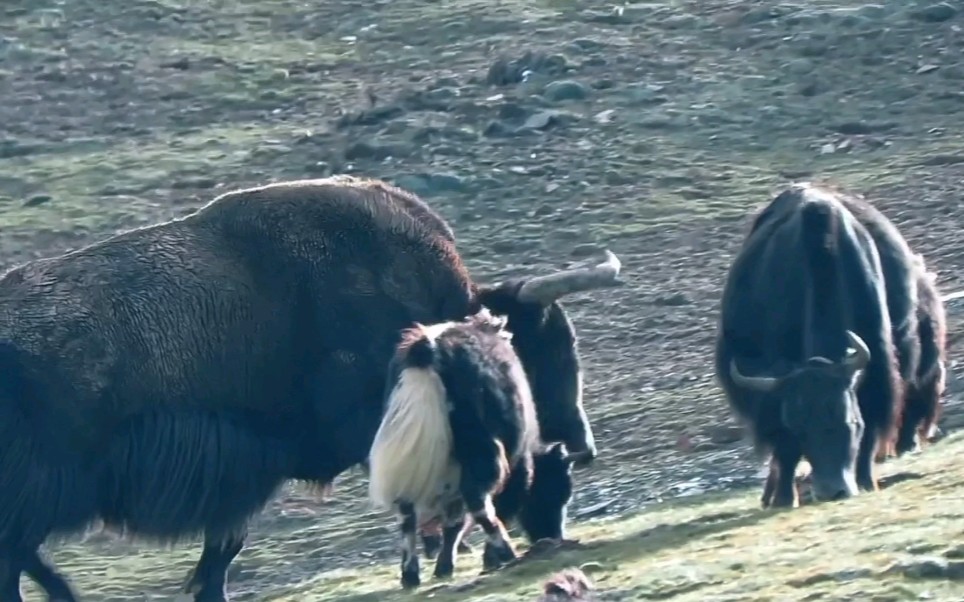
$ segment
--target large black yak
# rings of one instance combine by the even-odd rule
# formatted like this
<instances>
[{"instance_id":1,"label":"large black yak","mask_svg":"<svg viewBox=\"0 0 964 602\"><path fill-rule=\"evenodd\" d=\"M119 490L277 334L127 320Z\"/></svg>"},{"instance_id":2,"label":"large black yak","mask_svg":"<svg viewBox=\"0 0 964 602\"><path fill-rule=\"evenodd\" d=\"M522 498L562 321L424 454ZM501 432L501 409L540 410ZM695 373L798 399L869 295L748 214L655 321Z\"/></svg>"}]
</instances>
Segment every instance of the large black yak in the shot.
<instances>
[{"instance_id":1,"label":"large black yak","mask_svg":"<svg viewBox=\"0 0 964 602\"><path fill-rule=\"evenodd\" d=\"M923 332L919 327L918 312L934 315L934 303L919 299L919 284L924 268L892 223L862 199L807 185L794 185L777 196L758 214L731 268L724 288L715 356L716 375L735 413L751 424L757 445L772 453L771 470L763 496L763 506L792 506L798 502L793 473L801 458L806 457L813 468L814 496L818 499L839 499L877 488L873 462L877 449L892 445L904 405L905 388L918 382Z\"/></svg>"},{"instance_id":2,"label":"large black yak","mask_svg":"<svg viewBox=\"0 0 964 602\"><path fill-rule=\"evenodd\" d=\"M591 458L596 448L582 405L581 375L573 328L557 299L569 293L617 284L618 260L550 275L480 287L469 279L446 223L414 195L378 181L345 177L272 184L223 194L187 217L124 233L69 253L20 265L0 277L0 600L20 601L19 576L26 571L53 599L75 601L66 581L38 556L38 548L51 534L70 534L99 518L109 527L166 542L203 533L204 548L183 589L200 601L225 601L226 569L243 547L247 522L287 479L324 484L365 459L381 419L383 384L401 331L413 324L460 320L486 307L505 318L544 417L543 435Z\"/></svg>"},{"instance_id":3,"label":"large black yak","mask_svg":"<svg viewBox=\"0 0 964 602\"><path fill-rule=\"evenodd\" d=\"M485 570L493 570L516 557L502 521L495 511L494 497L509 487L517 499L528 495L527 502L547 519L524 524L534 539L558 537L571 490L569 460L561 443L546 445L541 438L535 405L525 372L511 344L511 333L504 329L504 321L483 311L465 320L414 327L407 330L390 365L385 414L370 451L369 497L380 507L398 512L401 541L401 584L407 588L420 584L419 565L415 544L418 521L441 520L442 543L434 574L441 578L452 576L456 551L467 511L488 535L483 558Z\"/></svg>"}]
</instances>

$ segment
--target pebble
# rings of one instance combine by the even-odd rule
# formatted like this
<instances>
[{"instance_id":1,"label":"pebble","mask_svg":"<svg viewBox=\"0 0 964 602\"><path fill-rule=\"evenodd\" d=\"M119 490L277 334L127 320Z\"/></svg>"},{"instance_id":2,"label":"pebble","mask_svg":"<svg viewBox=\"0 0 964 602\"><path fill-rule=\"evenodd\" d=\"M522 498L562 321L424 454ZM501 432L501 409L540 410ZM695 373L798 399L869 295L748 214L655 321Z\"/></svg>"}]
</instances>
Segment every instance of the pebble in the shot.
<instances>
[{"instance_id":1,"label":"pebble","mask_svg":"<svg viewBox=\"0 0 964 602\"><path fill-rule=\"evenodd\" d=\"M936 23L946 21L954 17L959 10L947 2L940 2L923 7L911 12L912 16L923 21Z\"/></svg>"},{"instance_id":2,"label":"pebble","mask_svg":"<svg viewBox=\"0 0 964 602\"><path fill-rule=\"evenodd\" d=\"M549 100L556 102L572 100L578 100L585 99L589 94L589 88L581 83L573 80L560 80L549 83L545 88L542 95Z\"/></svg>"},{"instance_id":3,"label":"pebble","mask_svg":"<svg viewBox=\"0 0 964 602\"><path fill-rule=\"evenodd\" d=\"M47 203L52 200L52 196L45 194L38 194L32 196L26 200L23 204L24 207L35 207Z\"/></svg>"},{"instance_id":4,"label":"pebble","mask_svg":"<svg viewBox=\"0 0 964 602\"><path fill-rule=\"evenodd\" d=\"M440 193L449 192L460 192L466 189L465 181L457 175L449 173L420 173L402 175L395 179L395 185L399 187L410 191L420 196L433 196Z\"/></svg>"}]
</instances>

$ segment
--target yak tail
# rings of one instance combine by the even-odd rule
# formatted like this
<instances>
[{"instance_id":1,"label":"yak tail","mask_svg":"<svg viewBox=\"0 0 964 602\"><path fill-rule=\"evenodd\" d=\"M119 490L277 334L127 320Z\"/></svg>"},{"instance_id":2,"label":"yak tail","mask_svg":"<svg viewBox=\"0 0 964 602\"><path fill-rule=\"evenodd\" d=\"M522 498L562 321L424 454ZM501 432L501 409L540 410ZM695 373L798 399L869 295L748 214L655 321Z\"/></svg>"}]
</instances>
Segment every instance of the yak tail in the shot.
<instances>
[{"instance_id":1,"label":"yak tail","mask_svg":"<svg viewBox=\"0 0 964 602\"><path fill-rule=\"evenodd\" d=\"M406 332L396 360L400 362L400 371L388 395L385 412L369 453L369 497L376 507L387 509L400 502L409 502L417 508L431 506L434 499L441 493L452 470L453 435L448 415L447 391L434 366L436 347L435 336L438 326L426 327L419 325Z\"/></svg>"}]
</instances>

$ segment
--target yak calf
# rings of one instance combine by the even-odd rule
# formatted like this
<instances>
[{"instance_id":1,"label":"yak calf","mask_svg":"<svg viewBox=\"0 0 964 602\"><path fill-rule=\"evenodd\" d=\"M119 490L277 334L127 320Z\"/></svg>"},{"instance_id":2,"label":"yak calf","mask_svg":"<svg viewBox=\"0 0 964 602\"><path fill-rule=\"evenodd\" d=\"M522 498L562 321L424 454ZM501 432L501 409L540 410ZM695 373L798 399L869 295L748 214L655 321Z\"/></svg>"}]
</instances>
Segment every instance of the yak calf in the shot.
<instances>
[{"instance_id":1,"label":"yak calf","mask_svg":"<svg viewBox=\"0 0 964 602\"><path fill-rule=\"evenodd\" d=\"M442 579L453 574L455 554L467 511L488 535L483 557L484 570L493 570L516 557L504 526L494 509L493 496L507 490L526 491L529 507L539 509L548 520L529 527L545 529L545 538L558 534L571 491L570 466L574 458L566 454L562 444L543 445L529 382L510 341L512 335L504 327L505 321L482 312L465 320L407 329L390 366L386 410L369 455L370 497L377 506L397 509L401 534L401 582L404 588L419 586L419 559L415 550L418 521L442 520L442 548L436 563L435 576ZM539 471L533 478L533 464Z\"/></svg>"}]
</instances>

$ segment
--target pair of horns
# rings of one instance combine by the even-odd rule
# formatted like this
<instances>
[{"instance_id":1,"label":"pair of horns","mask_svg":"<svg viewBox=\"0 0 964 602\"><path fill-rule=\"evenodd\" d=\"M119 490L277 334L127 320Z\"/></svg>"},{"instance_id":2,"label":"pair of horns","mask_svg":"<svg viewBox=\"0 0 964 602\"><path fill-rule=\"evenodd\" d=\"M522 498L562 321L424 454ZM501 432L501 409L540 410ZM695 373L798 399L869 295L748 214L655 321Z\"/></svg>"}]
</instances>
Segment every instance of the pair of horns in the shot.
<instances>
[{"instance_id":1,"label":"pair of horns","mask_svg":"<svg viewBox=\"0 0 964 602\"><path fill-rule=\"evenodd\" d=\"M736 385L753 391L768 392L775 390L786 377L768 377L758 376L754 377L742 375L737 367L735 359L731 359L729 368L730 376ZM857 334L849 330L845 332L850 345L847 356L841 361L840 365L852 372L862 370L870 360L870 351L866 344Z\"/></svg>"},{"instance_id":2,"label":"pair of horns","mask_svg":"<svg viewBox=\"0 0 964 602\"><path fill-rule=\"evenodd\" d=\"M605 261L592 265L585 265L543 276L534 277L526 282L519 290L517 294L519 301L546 304L551 303L566 295L597 289L620 286L625 283L618 278L621 267L621 262L611 251L605 250Z\"/></svg>"}]
</instances>

